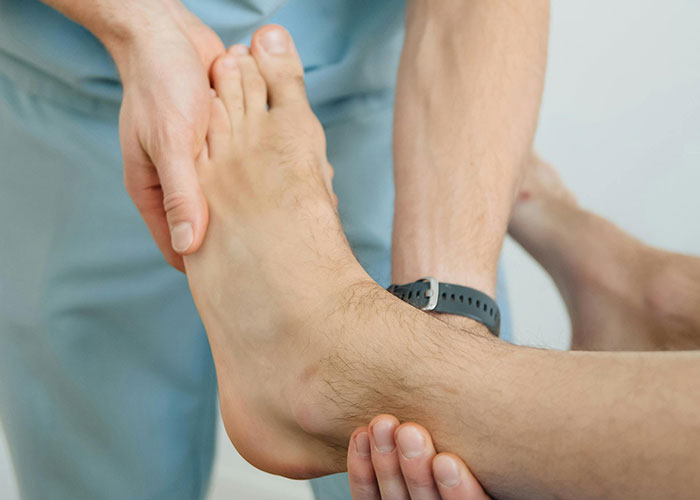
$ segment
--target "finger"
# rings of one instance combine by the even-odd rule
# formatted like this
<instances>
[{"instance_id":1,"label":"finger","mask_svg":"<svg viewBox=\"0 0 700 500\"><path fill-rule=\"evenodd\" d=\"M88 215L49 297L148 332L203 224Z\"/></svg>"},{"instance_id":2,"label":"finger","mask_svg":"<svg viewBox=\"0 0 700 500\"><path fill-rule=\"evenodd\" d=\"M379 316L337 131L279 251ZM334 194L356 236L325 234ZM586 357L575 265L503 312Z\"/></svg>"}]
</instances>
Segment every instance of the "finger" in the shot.
<instances>
[{"instance_id":1,"label":"finger","mask_svg":"<svg viewBox=\"0 0 700 500\"><path fill-rule=\"evenodd\" d=\"M182 272L185 271L182 257L172 249L170 231L163 206L163 197L162 190L156 169L149 161L145 160L136 161L127 159L125 153L124 183L127 191L145 222L152 236L166 260L169 264Z\"/></svg>"},{"instance_id":2,"label":"finger","mask_svg":"<svg viewBox=\"0 0 700 500\"><path fill-rule=\"evenodd\" d=\"M372 420L370 427L371 457L382 499L405 500L410 499L400 468L398 454L394 438L395 431L399 424L398 420L394 417L389 415L381 415Z\"/></svg>"},{"instance_id":3,"label":"finger","mask_svg":"<svg viewBox=\"0 0 700 500\"><path fill-rule=\"evenodd\" d=\"M441 453L434 458L432 464L433 474L441 496L443 500L489 500L490 498L484 491L482 487L463 461L458 457L449 453Z\"/></svg>"},{"instance_id":4,"label":"finger","mask_svg":"<svg viewBox=\"0 0 700 500\"><path fill-rule=\"evenodd\" d=\"M370 452L370 442L367 428L363 427L356 430L351 437L348 449L348 456L347 463L352 500L381 500L380 494L374 471L372 464Z\"/></svg>"},{"instance_id":5,"label":"finger","mask_svg":"<svg viewBox=\"0 0 700 500\"><path fill-rule=\"evenodd\" d=\"M194 253L201 245L208 221L208 210L206 201L200 187L194 160L183 153L176 153L165 157L165 160L156 166L163 191L163 197L162 201L170 232L172 249L178 254L185 255Z\"/></svg>"},{"instance_id":6,"label":"finger","mask_svg":"<svg viewBox=\"0 0 700 500\"><path fill-rule=\"evenodd\" d=\"M399 451L399 461L402 474L412 500L440 500L440 496L433 476L432 461L436 453L430 436L426 430L420 426L410 423L401 425L397 430L395 436Z\"/></svg>"}]
</instances>

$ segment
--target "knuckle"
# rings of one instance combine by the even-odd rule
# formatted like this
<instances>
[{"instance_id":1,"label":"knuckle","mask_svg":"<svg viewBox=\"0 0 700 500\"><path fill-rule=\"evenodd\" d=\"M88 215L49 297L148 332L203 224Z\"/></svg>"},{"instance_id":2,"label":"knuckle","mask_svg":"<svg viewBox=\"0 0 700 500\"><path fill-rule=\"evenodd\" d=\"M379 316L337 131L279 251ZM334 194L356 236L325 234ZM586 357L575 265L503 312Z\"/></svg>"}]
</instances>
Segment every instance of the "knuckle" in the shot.
<instances>
[{"instance_id":1,"label":"knuckle","mask_svg":"<svg viewBox=\"0 0 700 500\"><path fill-rule=\"evenodd\" d=\"M174 191L163 195L163 207L166 213L176 215L180 213L184 213L190 205L190 198L187 192L181 191Z\"/></svg>"}]
</instances>

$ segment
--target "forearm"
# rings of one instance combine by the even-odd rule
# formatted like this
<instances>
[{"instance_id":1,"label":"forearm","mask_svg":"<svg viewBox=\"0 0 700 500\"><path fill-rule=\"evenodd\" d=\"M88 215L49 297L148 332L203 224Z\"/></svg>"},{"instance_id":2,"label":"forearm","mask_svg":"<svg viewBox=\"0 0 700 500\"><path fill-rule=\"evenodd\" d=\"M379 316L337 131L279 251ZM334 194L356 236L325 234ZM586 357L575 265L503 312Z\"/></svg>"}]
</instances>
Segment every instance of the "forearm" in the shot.
<instances>
[{"instance_id":1,"label":"forearm","mask_svg":"<svg viewBox=\"0 0 700 500\"><path fill-rule=\"evenodd\" d=\"M335 400L344 419L344 440L351 430L378 413L393 413L402 421L416 421L431 431L440 450L453 452L464 458L482 483L497 498L518 498L623 499L690 498L700 487L696 471L700 446L700 397L696 388L700 372L700 353L570 353L514 347L483 335L483 328L473 323L470 331L457 330L375 290L347 311L353 319L353 337L366 347L360 364L346 362L357 357L347 352L335 362L324 385L333 391L325 395Z\"/></svg>"},{"instance_id":2,"label":"forearm","mask_svg":"<svg viewBox=\"0 0 700 500\"><path fill-rule=\"evenodd\" d=\"M153 0L146 2L135 0L100 0L88 1L66 0L41 0L46 4L55 9L92 32L105 46L120 67L121 59L127 60L130 48L145 43L170 30L177 29L178 24L176 20L180 12L185 10L178 0Z\"/></svg>"},{"instance_id":3,"label":"forearm","mask_svg":"<svg viewBox=\"0 0 700 500\"><path fill-rule=\"evenodd\" d=\"M123 40L131 37L137 29L145 29L146 26L155 24L159 16L167 15L168 11L166 0L158 0L146 2L141 2L137 0L99 0L89 1L63 0L41 0L46 4L62 13L67 17L88 29L102 41Z\"/></svg>"},{"instance_id":4,"label":"forearm","mask_svg":"<svg viewBox=\"0 0 700 500\"><path fill-rule=\"evenodd\" d=\"M499 254L522 169L529 154L536 124L545 69L548 25L548 0L532 2L479 0L430 1L412 0L407 7L407 30L397 85L394 146L396 195L393 249L393 278L395 282L408 282L426 275L434 275L440 280L473 286L493 295Z\"/></svg>"}]
</instances>

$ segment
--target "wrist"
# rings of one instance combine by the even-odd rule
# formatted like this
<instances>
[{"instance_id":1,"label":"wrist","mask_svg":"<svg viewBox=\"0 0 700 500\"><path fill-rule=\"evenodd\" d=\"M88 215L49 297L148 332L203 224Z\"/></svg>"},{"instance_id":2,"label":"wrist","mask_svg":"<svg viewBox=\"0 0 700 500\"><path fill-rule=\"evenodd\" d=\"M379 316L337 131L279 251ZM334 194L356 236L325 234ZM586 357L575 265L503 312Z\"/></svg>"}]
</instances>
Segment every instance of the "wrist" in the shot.
<instances>
[{"instance_id":1,"label":"wrist","mask_svg":"<svg viewBox=\"0 0 700 500\"><path fill-rule=\"evenodd\" d=\"M155 30L157 25L170 16L169 11L166 7L166 0L155 0L150 2L127 1L122 2L104 1L94 2L93 7L89 12L64 12L70 17L90 30L108 49L119 49L130 45L140 38L143 33Z\"/></svg>"},{"instance_id":2,"label":"wrist","mask_svg":"<svg viewBox=\"0 0 700 500\"><path fill-rule=\"evenodd\" d=\"M439 282L456 284L473 288L495 299L498 265L498 257L486 256L470 253L465 249L461 255L450 255L448 244L443 248L438 248L429 242L412 240L401 243L394 238L392 260L392 284L404 284L413 282L431 275ZM455 248L464 248L460 244Z\"/></svg>"},{"instance_id":3,"label":"wrist","mask_svg":"<svg viewBox=\"0 0 700 500\"><path fill-rule=\"evenodd\" d=\"M176 18L174 2L167 0L156 0L147 2L135 2L131 1L120 3L117 7L104 8L94 15L90 21L83 24L100 40L112 57L123 78L134 61L146 57L152 57L154 50L167 49L167 40L183 36L180 26Z\"/></svg>"},{"instance_id":4,"label":"wrist","mask_svg":"<svg viewBox=\"0 0 700 500\"><path fill-rule=\"evenodd\" d=\"M500 218L484 214L474 217L480 207L476 207L468 214L451 214L450 203L432 204L426 201L410 204L397 193L396 212L392 241L392 282L398 284L409 283L430 275L440 281L474 288L494 298L497 279L498 263L506 225ZM416 205L431 208L426 210L417 209ZM432 199L440 199L437 194Z\"/></svg>"}]
</instances>

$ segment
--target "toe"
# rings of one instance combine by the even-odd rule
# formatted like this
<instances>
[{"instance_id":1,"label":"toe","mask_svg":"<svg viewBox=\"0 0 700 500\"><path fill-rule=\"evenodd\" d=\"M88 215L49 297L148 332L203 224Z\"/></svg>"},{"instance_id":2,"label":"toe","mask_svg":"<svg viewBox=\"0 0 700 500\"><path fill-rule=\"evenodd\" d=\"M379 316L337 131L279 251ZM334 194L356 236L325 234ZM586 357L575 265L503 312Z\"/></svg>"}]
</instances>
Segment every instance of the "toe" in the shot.
<instances>
[{"instance_id":1,"label":"toe","mask_svg":"<svg viewBox=\"0 0 700 500\"><path fill-rule=\"evenodd\" d=\"M251 49L253 55L267 84L268 90L270 107L302 105L308 105L304 83L304 72L302 64L291 37L285 29L276 25L269 25L259 29L254 35L252 40Z\"/></svg>"},{"instance_id":2,"label":"toe","mask_svg":"<svg viewBox=\"0 0 700 500\"><path fill-rule=\"evenodd\" d=\"M228 52L235 57L241 76L245 107L245 113L249 115L263 112L267 110L268 92L266 82L262 76L255 60L249 53L246 47L239 45L235 45Z\"/></svg>"},{"instance_id":3,"label":"toe","mask_svg":"<svg viewBox=\"0 0 700 500\"><path fill-rule=\"evenodd\" d=\"M214 88L225 107L232 128L234 132L243 116L244 112L244 102L241 73L235 56L230 54L224 54L215 61L212 67L211 76Z\"/></svg>"},{"instance_id":4,"label":"toe","mask_svg":"<svg viewBox=\"0 0 700 500\"><path fill-rule=\"evenodd\" d=\"M217 96L211 99L211 105L209 126L207 134L207 146L209 158L214 159L223 155L230 143L231 133L231 126L229 114L223 100Z\"/></svg>"}]
</instances>

